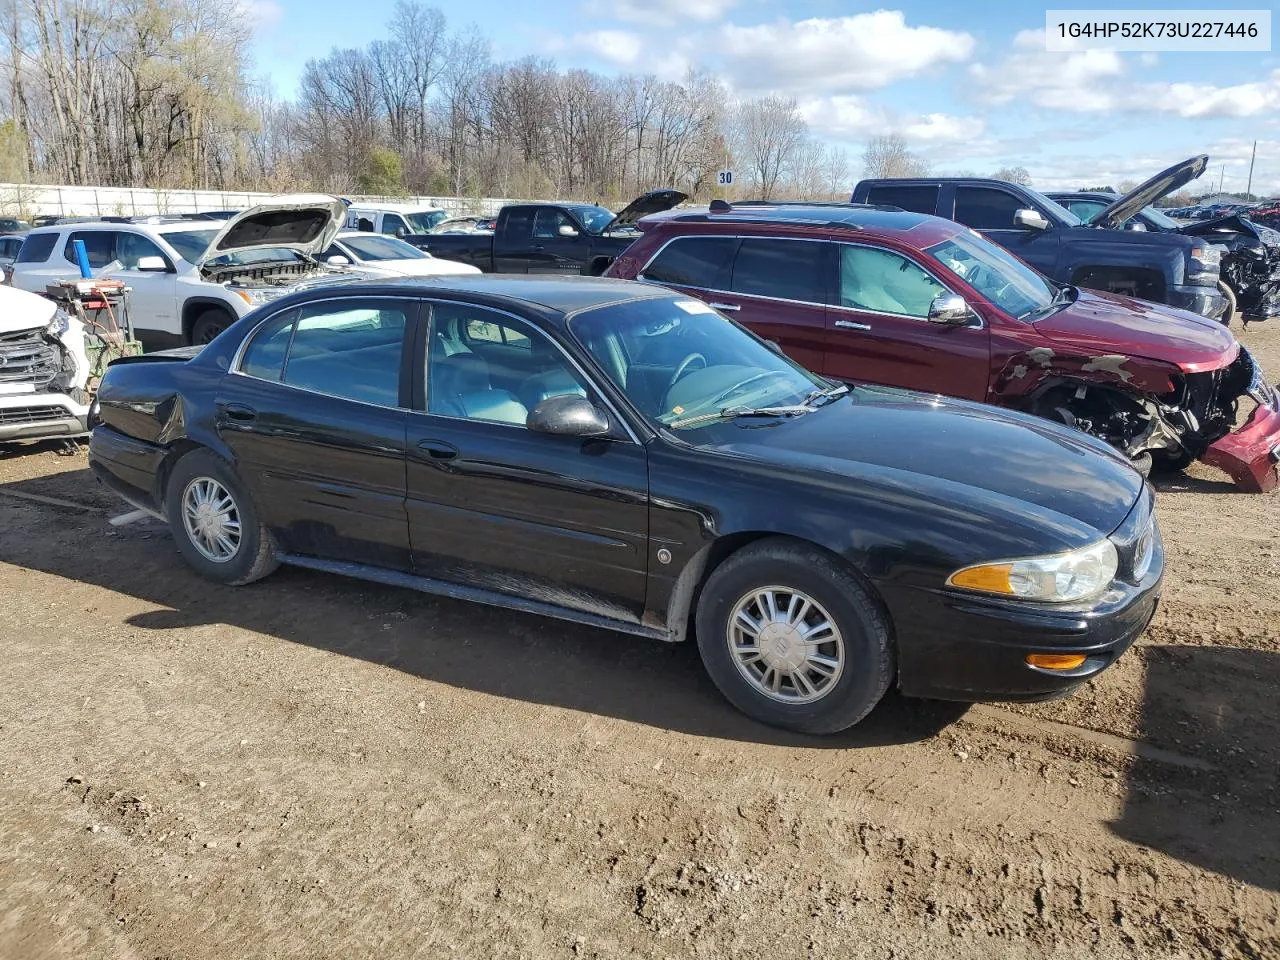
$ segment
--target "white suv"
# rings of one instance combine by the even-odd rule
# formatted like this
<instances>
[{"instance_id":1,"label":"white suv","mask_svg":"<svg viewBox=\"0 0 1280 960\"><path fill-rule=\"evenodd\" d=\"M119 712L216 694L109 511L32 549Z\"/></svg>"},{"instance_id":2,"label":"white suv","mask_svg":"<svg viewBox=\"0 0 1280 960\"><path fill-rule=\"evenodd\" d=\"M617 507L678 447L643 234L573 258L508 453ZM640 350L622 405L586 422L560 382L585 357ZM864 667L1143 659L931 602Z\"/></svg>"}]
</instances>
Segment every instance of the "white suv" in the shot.
<instances>
[{"instance_id":1,"label":"white suv","mask_svg":"<svg viewBox=\"0 0 1280 960\"><path fill-rule=\"evenodd\" d=\"M93 276L123 280L132 290L130 318L138 337L152 347L207 343L230 324L258 306L314 282L360 279L349 270L338 273L315 260L316 255L330 245L346 218L346 205L331 196L301 195L273 199L220 223L199 220L103 221L72 223L36 229L27 234L12 269L12 286L42 294L49 283L80 276L73 241L83 240Z\"/></svg>"}]
</instances>

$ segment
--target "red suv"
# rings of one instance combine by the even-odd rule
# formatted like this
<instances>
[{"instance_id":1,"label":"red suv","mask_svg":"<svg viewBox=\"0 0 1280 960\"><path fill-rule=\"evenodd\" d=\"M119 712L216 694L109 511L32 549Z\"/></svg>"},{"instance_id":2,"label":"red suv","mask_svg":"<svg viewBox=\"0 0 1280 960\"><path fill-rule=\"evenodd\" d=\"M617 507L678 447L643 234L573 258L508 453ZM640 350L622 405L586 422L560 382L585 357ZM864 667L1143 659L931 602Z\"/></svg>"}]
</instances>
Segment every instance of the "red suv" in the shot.
<instances>
[{"instance_id":1,"label":"red suv","mask_svg":"<svg viewBox=\"0 0 1280 960\"><path fill-rule=\"evenodd\" d=\"M1260 492L1276 488L1280 450L1280 392L1266 381L1253 358L1222 325L1184 310L1052 282L1000 247L955 222L887 207L847 204L716 203L704 212L677 211L641 219L642 236L611 265L606 275L675 287L732 316L809 368L833 379L889 385L993 403L1073 425L1123 450L1144 473L1154 462L1177 470L1198 458L1227 471L1241 489ZM1233 431L1242 403L1255 407L1242 428Z\"/></svg>"}]
</instances>

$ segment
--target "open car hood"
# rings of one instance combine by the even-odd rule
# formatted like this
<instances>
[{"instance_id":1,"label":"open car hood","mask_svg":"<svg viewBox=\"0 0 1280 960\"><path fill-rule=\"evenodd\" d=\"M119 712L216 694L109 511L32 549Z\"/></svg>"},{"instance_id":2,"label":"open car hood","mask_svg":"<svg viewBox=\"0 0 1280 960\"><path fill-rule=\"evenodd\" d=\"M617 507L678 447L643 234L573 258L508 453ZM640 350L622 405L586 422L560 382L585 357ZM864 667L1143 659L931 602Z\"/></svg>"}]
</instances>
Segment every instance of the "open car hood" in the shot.
<instances>
[{"instance_id":1,"label":"open car hood","mask_svg":"<svg viewBox=\"0 0 1280 960\"><path fill-rule=\"evenodd\" d=\"M1193 222L1180 228L1178 232L1185 235L1206 237L1211 239L1219 235L1238 233L1255 238L1268 247L1280 247L1280 235L1276 231L1255 223L1246 216L1236 214L1210 220Z\"/></svg>"},{"instance_id":2,"label":"open car hood","mask_svg":"<svg viewBox=\"0 0 1280 960\"><path fill-rule=\"evenodd\" d=\"M602 235L620 228L633 228L641 217L666 211L687 200L689 195L672 189L660 189L647 192L634 200L615 216L613 220L601 231Z\"/></svg>"},{"instance_id":3,"label":"open car hood","mask_svg":"<svg viewBox=\"0 0 1280 960\"><path fill-rule=\"evenodd\" d=\"M1090 225L1108 229L1117 229L1144 208L1201 176L1206 169L1209 159L1208 155L1198 155L1166 169L1123 196L1101 211L1090 221Z\"/></svg>"},{"instance_id":4,"label":"open car hood","mask_svg":"<svg viewBox=\"0 0 1280 960\"><path fill-rule=\"evenodd\" d=\"M348 208L341 200L331 196L298 194L278 197L243 211L225 222L197 263L198 267L225 255L260 249L284 249L313 257L328 246L341 228Z\"/></svg>"}]
</instances>

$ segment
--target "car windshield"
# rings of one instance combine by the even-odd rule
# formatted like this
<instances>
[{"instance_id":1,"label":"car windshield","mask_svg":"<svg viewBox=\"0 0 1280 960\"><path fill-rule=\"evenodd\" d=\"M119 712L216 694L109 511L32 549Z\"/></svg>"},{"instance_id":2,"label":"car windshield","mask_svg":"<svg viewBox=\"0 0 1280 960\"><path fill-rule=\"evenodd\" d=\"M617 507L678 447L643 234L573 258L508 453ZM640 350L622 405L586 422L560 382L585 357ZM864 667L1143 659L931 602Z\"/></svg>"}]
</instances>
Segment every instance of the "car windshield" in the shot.
<instances>
[{"instance_id":1,"label":"car windshield","mask_svg":"<svg viewBox=\"0 0 1280 960\"><path fill-rule=\"evenodd\" d=\"M178 253L186 262L195 263L200 259L218 231L211 229L207 230L195 230L169 231L161 233L164 238Z\"/></svg>"},{"instance_id":2,"label":"car windshield","mask_svg":"<svg viewBox=\"0 0 1280 960\"><path fill-rule=\"evenodd\" d=\"M816 391L832 389L835 385L809 372L773 350L769 345L698 300L661 297L591 308L572 317L569 330L639 410L654 423L675 429L689 429L717 421L717 414L734 415L734 411L763 408L784 408L805 403Z\"/></svg>"},{"instance_id":3,"label":"car windshield","mask_svg":"<svg viewBox=\"0 0 1280 960\"><path fill-rule=\"evenodd\" d=\"M1143 209L1144 216L1157 226L1165 230L1177 230L1180 228L1179 224L1159 209L1149 206Z\"/></svg>"},{"instance_id":4,"label":"car windshield","mask_svg":"<svg viewBox=\"0 0 1280 960\"><path fill-rule=\"evenodd\" d=\"M412 228L414 233L429 233L431 229L447 219L448 215L444 210L404 214Z\"/></svg>"},{"instance_id":5,"label":"car windshield","mask_svg":"<svg viewBox=\"0 0 1280 960\"><path fill-rule=\"evenodd\" d=\"M930 254L999 308L1020 320L1053 306L1058 291L1048 281L1004 249L971 232L957 234L942 242L926 249Z\"/></svg>"},{"instance_id":6,"label":"car windshield","mask_svg":"<svg viewBox=\"0 0 1280 960\"><path fill-rule=\"evenodd\" d=\"M359 259L365 261L385 261L392 260L425 259L427 255L411 245L397 238L375 235L357 237L341 237L339 242L354 252Z\"/></svg>"},{"instance_id":7,"label":"car windshield","mask_svg":"<svg viewBox=\"0 0 1280 960\"><path fill-rule=\"evenodd\" d=\"M602 207L589 205L574 205L567 208L582 222L589 233L600 234L616 216L607 209Z\"/></svg>"}]
</instances>

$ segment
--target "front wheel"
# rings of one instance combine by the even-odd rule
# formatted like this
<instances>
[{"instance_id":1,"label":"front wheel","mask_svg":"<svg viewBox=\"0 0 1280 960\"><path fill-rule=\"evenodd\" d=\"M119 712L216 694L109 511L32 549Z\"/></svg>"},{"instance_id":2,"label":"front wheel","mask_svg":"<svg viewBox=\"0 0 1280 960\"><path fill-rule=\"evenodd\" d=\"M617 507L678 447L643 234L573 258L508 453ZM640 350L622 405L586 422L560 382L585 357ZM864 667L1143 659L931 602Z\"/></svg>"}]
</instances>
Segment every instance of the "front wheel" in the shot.
<instances>
[{"instance_id":1,"label":"front wheel","mask_svg":"<svg viewBox=\"0 0 1280 960\"><path fill-rule=\"evenodd\" d=\"M713 572L702 592L696 616L697 644L708 674L724 696L742 712L767 724L810 734L832 734L857 724L878 704L893 679L895 663L888 621L876 600L858 577L838 559L794 541L773 537L742 549Z\"/></svg>"},{"instance_id":2,"label":"front wheel","mask_svg":"<svg viewBox=\"0 0 1280 960\"><path fill-rule=\"evenodd\" d=\"M229 585L243 585L265 577L277 567L270 535L260 521L250 497L231 467L208 450L197 450L184 455L174 468L166 488L165 502L168 521L179 551L187 563L206 578Z\"/></svg>"},{"instance_id":3,"label":"front wheel","mask_svg":"<svg viewBox=\"0 0 1280 960\"><path fill-rule=\"evenodd\" d=\"M233 321L225 312L216 308L206 310L197 316L192 324L191 333L191 344L196 345L204 345L209 343L230 326Z\"/></svg>"}]
</instances>

